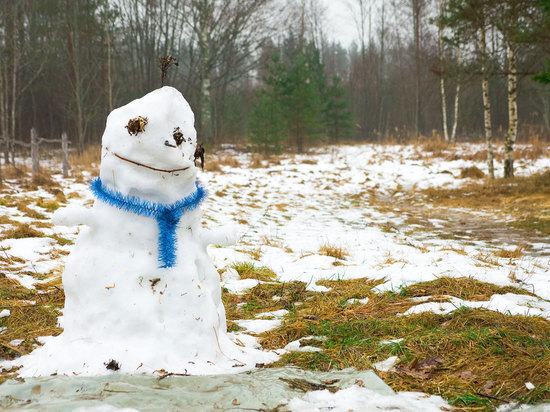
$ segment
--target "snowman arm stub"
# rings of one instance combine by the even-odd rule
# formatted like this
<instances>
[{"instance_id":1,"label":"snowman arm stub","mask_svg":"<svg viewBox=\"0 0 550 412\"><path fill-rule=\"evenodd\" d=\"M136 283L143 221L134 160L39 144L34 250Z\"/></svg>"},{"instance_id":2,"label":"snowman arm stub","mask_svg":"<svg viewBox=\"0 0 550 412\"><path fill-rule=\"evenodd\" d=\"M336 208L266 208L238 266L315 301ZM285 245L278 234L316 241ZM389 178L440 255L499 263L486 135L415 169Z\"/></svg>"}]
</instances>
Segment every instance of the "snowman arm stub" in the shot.
<instances>
[{"instance_id":1,"label":"snowman arm stub","mask_svg":"<svg viewBox=\"0 0 550 412\"><path fill-rule=\"evenodd\" d=\"M230 246L236 243L238 239L238 231L236 225L225 225L227 226L220 227L213 229L208 230L204 229L201 230L200 239L203 246L212 245L217 245L225 247Z\"/></svg>"},{"instance_id":2,"label":"snowman arm stub","mask_svg":"<svg viewBox=\"0 0 550 412\"><path fill-rule=\"evenodd\" d=\"M63 208L57 209L54 213L52 217L52 222L54 225L69 226L85 225L90 226L94 226L95 219L90 209L82 206L74 205L70 205Z\"/></svg>"}]
</instances>

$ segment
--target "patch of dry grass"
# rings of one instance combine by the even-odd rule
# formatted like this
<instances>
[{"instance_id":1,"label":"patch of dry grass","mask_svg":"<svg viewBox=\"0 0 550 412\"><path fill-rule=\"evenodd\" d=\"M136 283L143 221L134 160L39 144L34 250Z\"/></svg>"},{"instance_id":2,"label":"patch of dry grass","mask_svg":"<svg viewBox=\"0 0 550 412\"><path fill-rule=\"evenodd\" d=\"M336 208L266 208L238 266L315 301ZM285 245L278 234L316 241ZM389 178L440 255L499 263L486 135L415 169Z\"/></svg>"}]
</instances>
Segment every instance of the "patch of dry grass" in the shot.
<instances>
[{"instance_id":1,"label":"patch of dry grass","mask_svg":"<svg viewBox=\"0 0 550 412\"><path fill-rule=\"evenodd\" d=\"M2 232L1 239L13 239L30 238L45 237L44 233L39 231L35 229L29 225L25 224L18 224L17 226L10 228L6 229Z\"/></svg>"},{"instance_id":2,"label":"patch of dry grass","mask_svg":"<svg viewBox=\"0 0 550 412\"><path fill-rule=\"evenodd\" d=\"M252 263L248 262L238 262L231 266L238 272L241 279L254 279L262 281L271 281L276 278L276 274L272 270L267 267L263 266L256 266Z\"/></svg>"},{"instance_id":3,"label":"patch of dry grass","mask_svg":"<svg viewBox=\"0 0 550 412\"><path fill-rule=\"evenodd\" d=\"M10 179L8 180L16 179L18 180L26 177L30 172L29 168L24 164L18 164L16 165L11 164L7 165L2 165L2 174L4 179Z\"/></svg>"},{"instance_id":4,"label":"patch of dry grass","mask_svg":"<svg viewBox=\"0 0 550 412\"><path fill-rule=\"evenodd\" d=\"M259 285L243 295L225 294L224 301L228 310L228 319L251 318L259 313L284 308L290 311L279 328L263 333L260 337L261 345L267 349L281 348L290 342L308 336L315 336L306 343L321 348L321 352L290 352L269 368L290 364L309 369L326 371L351 367L361 370L370 369L373 364L394 355L400 359L394 372L377 372L395 391L420 391L441 396L456 407L489 411L502 403L498 399L531 403L541 402L550 398L550 321L541 318L506 315L486 310L459 308L447 316L429 312L407 316L396 316L416 304L409 299L418 296L432 296L428 301L442 301L443 294L470 300L486 300L495 293L527 293L513 288L504 288L466 278L441 278L434 281L411 285L396 292L373 293L372 288L381 282L367 279L324 281L318 283L331 288L329 292L319 293L306 291L305 285L295 281L291 284L272 283ZM417 366L438 359L436 367L424 372ZM370 298L366 304L349 303L349 299ZM526 389L525 382L532 382L536 388L533 392ZM379 342L401 338L400 342L385 344Z\"/></svg>"},{"instance_id":5,"label":"patch of dry grass","mask_svg":"<svg viewBox=\"0 0 550 412\"><path fill-rule=\"evenodd\" d=\"M39 198L36 202L36 206L40 207L47 210L49 212L53 212L59 208L60 206L58 202L54 200L46 200L42 198Z\"/></svg>"},{"instance_id":6,"label":"patch of dry grass","mask_svg":"<svg viewBox=\"0 0 550 412\"><path fill-rule=\"evenodd\" d=\"M494 255L501 258L516 259L523 257L525 254L525 247L520 245L520 246L515 247L517 248L513 250L502 249L495 252L494 251Z\"/></svg>"},{"instance_id":7,"label":"patch of dry grass","mask_svg":"<svg viewBox=\"0 0 550 412\"><path fill-rule=\"evenodd\" d=\"M343 247L328 243L325 243L319 247L318 254L332 257L340 260L344 260L349 256L349 252Z\"/></svg>"},{"instance_id":8,"label":"patch of dry grass","mask_svg":"<svg viewBox=\"0 0 550 412\"><path fill-rule=\"evenodd\" d=\"M420 138L417 144L420 144L421 149L424 154L429 153L434 157L441 157L445 154L452 150L454 150L454 146L450 143L446 141L439 136L435 135L430 138L424 137Z\"/></svg>"},{"instance_id":9,"label":"patch of dry grass","mask_svg":"<svg viewBox=\"0 0 550 412\"><path fill-rule=\"evenodd\" d=\"M526 177L516 177L512 179L501 179L489 180L482 183L472 183L460 188L449 189L441 188L431 188L423 190L419 193L424 196L425 200L436 206L489 211L493 214L500 212L517 219L507 224L513 227L527 230L542 235L550 234L550 172L549 171Z\"/></svg>"},{"instance_id":10,"label":"patch of dry grass","mask_svg":"<svg viewBox=\"0 0 550 412\"><path fill-rule=\"evenodd\" d=\"M262 236L262 243L267 246L274 247L282 248L283 246L282 242L270 238L266 235Z\"/></svg>"},{"instance_id":11,"label":"patch of dry grass","mask_svg":"<svg viewBox=\"0 0 550 412\"><path fill-rule=\"evenodd\" d=\"M252 169L263 168L265 167L263 162L264 158L258 154L254 154L251 158L248 167Z\"/></svg>"},{"instance_id":12,"label":"patch of dry grass","mask_svg":"<svg viewBox=\"0 0 550 412\"><path fill-rule=\"evenodd\" d=\"M442 277L433 281L417 283L404 288L400 290L400 296L405 297L436 296L452 296L469 301L488 301L492 295L509 293L530 295L535 296L526 290L510 286L501 287L487 282L482 282L472 278L467 278L463 277L459 278Z\"/></svg>"},{"instance_id":13,"label":"patch of dry grass","mask_svg":"<svg viewBox=\"0 0 550 412\"><path fill-rule=\"evenodd\" d=\"M470 166L472 167L468 167L461 169L461 172L460 177L464 179L465 178L481 179L485 177L485 173L476 166Z\"/></svg>"},{"instance_id":14,"label":"patch of dry grass","mask_svg":"<svg viewBox=\"0 0 550 412\"><path fill-rule=\"evenodd\" d=\"M215 163L219 165L220 166L227 166L233 168L237 168L241 167L241 165L239 161L236 157L229 154L221 154L216 157L216 159ZM212 171L212 168L207 169Z\"/></svg>"},{"instance_id":15,"label":"patch of dry grass","mask_svg":"<svg viewBox=\"0 0 550 412\"><path fill-rule=\"evenodd\" d=\"M80 171L85 170L93 172L97 172L99 166L101 162L101 144L95 144L87 147L80 153L76 152L70 152L69 157L69 164L71 168L75 168Z\"/></svg>"},{"instance_id":16,"label":"patch of dry grass","mask_svg":"<svg viewBox=\"0 0 550 412\"><path fill-rule=\"evenodd\" d=\"M544 140L541 140L539 135L532 135L526 145L521 145L514 149L514 158L519 159L536 160L548 155L548 142Z\"/></svg>"},{"instance_id":17,"label":"patch of dry grass","mask_svg":"<svg viewBox=\"0 0 550 412\"><path fill-rule=\"evenodd\" d=\"M0 273L0 309L10 309L10 315L0 319L0 326L6 328L0 335L0 357L4 359L11 359L30 352L38 345L37 337L44 336L59 335L62 330L57 325L57 317L61 315L58 309L63 307L64 297L60 278L45 284L37 284L35 290L27 289L20 285L16 280L7 278ZM11 377L15 377L11 371L0 374L0 383ZM15 340L24 340L21 344L16 346L9 343Z\"/></svg>"}]
</instances>

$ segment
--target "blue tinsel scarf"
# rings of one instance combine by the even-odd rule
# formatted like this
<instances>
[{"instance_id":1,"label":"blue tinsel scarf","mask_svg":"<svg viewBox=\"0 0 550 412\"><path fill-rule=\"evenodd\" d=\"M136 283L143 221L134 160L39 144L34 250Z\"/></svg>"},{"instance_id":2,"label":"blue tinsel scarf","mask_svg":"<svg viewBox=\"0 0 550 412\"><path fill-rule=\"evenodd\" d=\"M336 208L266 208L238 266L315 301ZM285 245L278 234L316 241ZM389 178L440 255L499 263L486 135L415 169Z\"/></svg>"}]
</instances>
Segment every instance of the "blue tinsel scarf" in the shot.
<instances>
[{"instance_id":1,"label":"blue tinsel scarf","mask_svg":"<svg viewBox=\"0 0 550 412\"><path fill-rule=\"evenodd\" d=\"M179 220L185 213L194 209L206 198L206 190L197 182L195 183L197 190L188 196L174 203L168 205L142 200L137 197L133 196L124 195L103 185L102 180L98 177L90 182L91 189L96 198L114 207L139 215L154 218L157 222L159 230L158 249L158 259L162 268L169 268L174 266L176 262L176 230Z\"/></svg>"}]
</instances>

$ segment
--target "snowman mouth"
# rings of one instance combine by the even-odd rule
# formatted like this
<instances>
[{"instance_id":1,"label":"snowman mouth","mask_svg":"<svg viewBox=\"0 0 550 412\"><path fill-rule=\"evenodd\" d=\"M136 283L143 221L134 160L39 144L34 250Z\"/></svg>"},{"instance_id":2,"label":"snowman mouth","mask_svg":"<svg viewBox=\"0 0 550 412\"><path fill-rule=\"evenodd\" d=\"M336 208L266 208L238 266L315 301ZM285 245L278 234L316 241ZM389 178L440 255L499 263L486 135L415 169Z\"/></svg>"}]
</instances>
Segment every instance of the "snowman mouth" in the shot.
<instances>
[{"instance_id":1,"label":"snowman mouth","mask_svg":"<svg viewBox=\"0 0 550 412\"><path fill-rule=\"evenodd\" d=\"M106 151L112 154L121 160L128 162L137 166L147 168L147 169L159 172L170 173L184 171L190 168L189 166L183 168L173 169L163 169L157 168L144 164L138 162L124 157L116 153L109 150L109 148L106 148Z\"/></svg>"}]
</instances>

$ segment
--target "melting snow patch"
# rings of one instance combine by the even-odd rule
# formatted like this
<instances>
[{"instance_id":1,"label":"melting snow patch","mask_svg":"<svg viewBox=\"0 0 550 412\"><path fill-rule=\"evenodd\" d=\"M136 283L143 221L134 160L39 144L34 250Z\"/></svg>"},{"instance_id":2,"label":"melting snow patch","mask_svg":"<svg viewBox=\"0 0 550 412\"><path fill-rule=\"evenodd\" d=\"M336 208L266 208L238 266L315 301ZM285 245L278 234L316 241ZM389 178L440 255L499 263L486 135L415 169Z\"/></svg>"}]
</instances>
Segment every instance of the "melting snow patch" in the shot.
<instances>
[{"instance_id":1,"label":"melting snow patch","mask_svg":"<svg viewBox=\"0 0 550 412\"><path fill-rule=\"evenodd\" d=\"M275 319L271 320L265 319L250 319L248 320L238 320L234 322L238 324L237 325L245 329L249 332L259 334L278 327L281 325L282 321L281 319Z\"/></svg>"},{"instance_id":2,"label":"melting snow patch","mask_svg":"<svg viewBox=\"0 0 550 412\"><path fill-rule=\"evenodd\" d=\"M386 345L394 343L398 343L404 340L402 339L404 338L397 338L399 339L388 340L384 340L379 342L380 345Z\"/></svg>"},{"instance_id":3,"label":"melting snow patch","mask_svg":"<svg viewBox=\"0 0 550 412\"><path fill-rule=\"evenodd\" d=\"M256 279L243 279L241 280L228 280L222 283L222 287L226 288L230 293L237 294L243 294L248 290L256 286L262 282Z\"/></svg>"},{"instance_id":4,"label":"melting snow patch","mask_svg":"<svg viewBox=\"0 0 550 412\"><path fill-rule=\"evenodd\" d=\"M379 362L376 363L372 365L374 369L384 372L390 371L394 366L398 359L398 357L396 356L392 356L387 359L383 361Z\"/></svg>"},{"instance_id":5,"label":"melting snow patch","mask_svg":"<svg viewBox=\"0 0 550 412\"><path fill-rule=\"evenodd\" d=\"M369 300L369 298L360 299L352 298L353 299L348 299L347 302L349 304L359 303L360 304L367 304Z\"/></svg>"},{"instance_id":6,"label":"melting snow patch","mask_svg":"<svg viewBox=\"0 0 550 412\"><path fill-rule=\"evenodd\" d=\"M307 285L306 289L307 291L316 292L327 292L331 290L332 289L321 285L317 285L316 282L311 282Z\"/></svg>"},{"instance_id":7,"label":"melting snow patch","mask_svg":"<svg viewBox=\"0 0 550 412\"><path fill-rule=\"evenodd\" d=\"M327 390L308 392L304 397L291 399L287 406L291 411L302 412L317 412L330 410L332 412L363 411L386 410L394 410L402 412L415 412L419 411L428 412L441 412L442 408L450 410L450 406L441 398L437 396L428 396L422 393L408 392L400 392L394 395L386 395L380 394L368 389L355 386L332 393Z\"/></svg>"},{"instance_id":8,"label":"melting snow patch","mask_svg":"<svg viewBox=\"0 0 550 412\"><path fill-rule=\"evenodd\" d=\"M300 346L301 339L295 341L293 341L286 345L284 349L284 350L288 351L305 352L317 352L322 351L322 349L317 347L309 346Z\"/></svg>"},{"instance_id":9,"label":"melting snow patch","mask_svg":"<svg viewBox=\"0 0 550 412\"><path fill-rule=\"evenodd\" d=\"M497 294L491 296L490 300L479 302L467 301L454 297L449 296L450 302L429 302L417 305L412 307L402 314L405 315L416 314L429 311L439 314L448 314L462 307L474 308L482 308L510 315L539 316L550 320L550 302L544 301L532 296L508 293L503 295Z\"/></svg>"},{"instance_id":10,"label":"melting snow patch","mask_svg":"<svg viewBox=\"0 0 550 412\"><path fill-rule=\"evenodd\" d=\"M5 309L1 311L0 312L0 318L6 317L10 315L11 314L10 310L6 309Z\"/></svg>"},{"instance_id":11,"label":"melting snow patch","mask_svg":"<svg viewBox=\"0 0 550 412\"><path fill-rule=\"evenodd\" d=\"M283 309L279 310L270 312L266 312L258 314L254 317L259 318L281 318L285 316L288 312L288 310Z\"/></svg>"}]
</instances>

